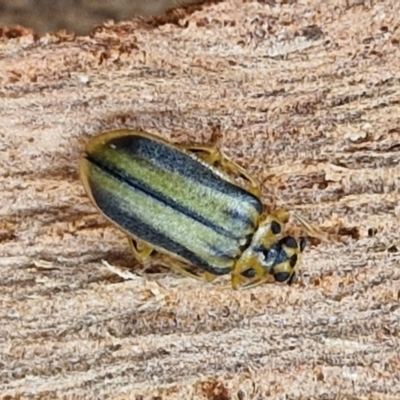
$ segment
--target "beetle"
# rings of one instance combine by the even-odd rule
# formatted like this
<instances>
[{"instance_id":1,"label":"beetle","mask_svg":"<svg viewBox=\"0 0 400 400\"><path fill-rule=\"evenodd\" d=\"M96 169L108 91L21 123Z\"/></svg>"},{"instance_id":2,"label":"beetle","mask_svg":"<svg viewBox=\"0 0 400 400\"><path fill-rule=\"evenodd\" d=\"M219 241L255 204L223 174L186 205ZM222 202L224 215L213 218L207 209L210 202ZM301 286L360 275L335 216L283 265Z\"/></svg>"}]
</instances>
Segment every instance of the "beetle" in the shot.
<instances>
[{"instance_id":1,"label":"beetle","mask_svg":"<svg viewBox=\"0 0 400 400\"><path fill-rule=\"evenodd\" d=\"M217 147L178 145L153 134L127 129L102 133L90 140L80 161L79 169L84 188L95 206L106 218L127 234L135 258L145 266L155 261L183 274L199 279L209 281L220 275L231 274L231 283L233 288L256 286L271 280L291 283L295 276L295 271L306 244L304 237L297 239L284 233L291 214L285 209L278 209L266 215L260 197L261 191L258 183L241 167L229 159ZM295 218L312 234L313 228L304 218L292 212Z\"/></svg>"}]
</instances>

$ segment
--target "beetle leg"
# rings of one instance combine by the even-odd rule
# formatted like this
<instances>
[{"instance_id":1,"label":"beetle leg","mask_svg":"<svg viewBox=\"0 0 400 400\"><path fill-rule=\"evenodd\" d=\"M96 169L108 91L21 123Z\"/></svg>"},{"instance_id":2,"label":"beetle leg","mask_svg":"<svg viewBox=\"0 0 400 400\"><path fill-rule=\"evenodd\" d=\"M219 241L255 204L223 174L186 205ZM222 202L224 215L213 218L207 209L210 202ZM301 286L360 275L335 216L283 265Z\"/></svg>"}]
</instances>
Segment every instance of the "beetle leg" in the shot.
<instances>
[{"instance_id":1,"label":"beetle leg","mask_svg":"<svg viewBox=\"0 0 400 400\"><path fill-rule=\"evenodd\" d=\"M150 260L152 258L153 254L154 248L144 242L131 238L133 237L128 237L129 245L130 243L131 250L136 260L144 264ZM138 245L140 245L140 250L138 246Z\"/></svg>"},{"instance_id":2,"label":"beetle leg","mask_svg":"<svg viewBox=\"0 0 400 400\"><path fill-rule=\"evenodd\" d=\"M257 260L255 255L252 255L248 257L241 257L235 264L232 271L231 276L231 284L233 289L237 289L243 286L243 282L247 280L242 274L245 270L250 269L254 270L255 278L251 281L253 282L258 280L265 276L265 272L263 268L259 264Z\"/></svg>"},{"instance_id":3,"label":"beetle leg","mask_svg":"<svg viewBox=\"0 0 400 400\"><path fill-rule=\"evenodd\" d=\"M171 269L180 274L184 276L196 279L201 281L205 281L209 282L215 279L218 275L214 275L207 271L203 271L199 273L195 273L190 267L194 267L192 265L179 260L174 259L167 255L162 255L160 254L156 261L156 263Z\"/></svg>"},{"instance_id":4,"label":"beetle leg","mask_svg":"<svg viewBox=\"0 0 400 400\"><path fill-rule=\"evenodd\" d=\"M265 275L263 276L258 278L253 280L253 281L248 284L242 286L242 289L250 289L271 281L271 276L269 275ZM273 282L273 279L272 280Z\"/></svg>"},{"instance_id":5,"label":"beetle leg","mask_svg":"<svg viewBox=\"0 0 400 400\"><path fill-rule=\"evenodd\" d=\"M144 242L128 237L131 249L136 260L143 264L145 270L149 265L149 261L153 261L155 265L160 265L171 269L185 276L197 279L198 280L210 282L218 276L205 271L197 274L189 269L191 265L181 261L174 259L170 256L158 253L153 247ZM141 248L139 250L138 244Z\"/></svg>"},{"instance_id":6,"label":"beetle leg","mask_svg":"<svg viewBox=\"0 0 400 400\"><path fill-rule=\"evenodd\" d=\"M213 147L204 146L198 145L200 146L181 146L187 151L191 152L195 154L200 158L213 166L220 166L228 172L245 180L249 185L248 190L257 197L261 195L260 184L245 171L245 169L231 160L217 148Z\"/></svg>"},{"instance_id":7,"label":"beetle leg","mask_svg":"<svg viewBox=\"0 0 400 400\"><path fill-rule=\"evenodd\" d=\"M213 275L206 271L200 273L196 273L191 269L192 265L185 262L173 258L167 255L159 254L159 259L158 257L156 263L168 268L184 276L196 279L202 281L211 281L217 277Z\"/></svg>"}]
</instances>

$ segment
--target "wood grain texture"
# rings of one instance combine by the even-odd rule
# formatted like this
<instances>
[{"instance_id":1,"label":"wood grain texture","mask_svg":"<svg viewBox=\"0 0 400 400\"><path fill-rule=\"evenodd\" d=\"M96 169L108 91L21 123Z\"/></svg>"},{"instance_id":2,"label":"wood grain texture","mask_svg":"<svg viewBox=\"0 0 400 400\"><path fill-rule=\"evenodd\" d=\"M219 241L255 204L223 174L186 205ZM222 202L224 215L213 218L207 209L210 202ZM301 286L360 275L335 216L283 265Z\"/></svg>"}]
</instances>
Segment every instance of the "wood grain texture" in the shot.
<instances>
[{"instance_id":1,"label":"wood grain texture","mask_svg":"<svg viewBox=\"0 0 400 400\"><path fill-rule=\"evenodd\" d=\"M0 393L2 398L227 399L396 399L400 390L399 266L400 52L400 3L394 0L382 2L324 2L308 0L286 4L232 0L193 9L178 10L159 18L104 25L85 38L61 33L39 37L24 29L0 29L0 269ZM263 182L263 200L268 207L285 206L300 213L337 239L327 243L311 242L305 253L297 285L268 285L240 293L232 290L223 279L208 285L171 273L139 275L124 236L99 216L85 195L77 174L77 161L88 138L101 131L123 128L140 128L177 142L206 144L218 137L223 150ZM102 259L115 266L133 279L123 279L105 267Z\"/></svg>"}]
</instances>

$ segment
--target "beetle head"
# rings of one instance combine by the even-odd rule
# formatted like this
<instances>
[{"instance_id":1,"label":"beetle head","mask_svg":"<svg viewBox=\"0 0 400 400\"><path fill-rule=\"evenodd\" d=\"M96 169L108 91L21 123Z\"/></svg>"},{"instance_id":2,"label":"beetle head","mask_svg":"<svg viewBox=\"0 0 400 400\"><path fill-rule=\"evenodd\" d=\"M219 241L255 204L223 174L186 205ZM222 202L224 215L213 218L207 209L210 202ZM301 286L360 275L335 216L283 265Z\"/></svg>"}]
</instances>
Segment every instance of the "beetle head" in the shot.
<instances>
[{"instance_id":1,"label":"beetle head","mask_svg":"<svg viewBox=\"0 0 400 400\"><path fill-rule=\"evenodd\" d=\"M300 260L300 254L304 249L306 245L306 242L304 238L300 238L298 242L293 236L287 236L282 238L270 247L262 250L263 260L261 260L261 265L268 273L274 277L275 281L280 282L286 282L290 284L294 281L295 275L295 270L296 266Z\"/></svg>"},{"instance_id":2,"label":"beetle head","mask_svg":"<svg viewBox=\"0 0 400 400\"><path fill-rule=\"evenodd\" d=\"M288 284L292 284L296 276L295 269L300 260L300 256L306 245L306 241L303 237L297 241L293 236L285 236L268 247L261 247L252 250L258 254L258 264L263 268L263 275L272 276L276 282L287 282ZM249 278L256 278L254 284L256 285L261 276L257 276L257 272L251 268L242 272L242 276ZM253 286L252 282L249 286Z\"/></svg>"}]
</instances>

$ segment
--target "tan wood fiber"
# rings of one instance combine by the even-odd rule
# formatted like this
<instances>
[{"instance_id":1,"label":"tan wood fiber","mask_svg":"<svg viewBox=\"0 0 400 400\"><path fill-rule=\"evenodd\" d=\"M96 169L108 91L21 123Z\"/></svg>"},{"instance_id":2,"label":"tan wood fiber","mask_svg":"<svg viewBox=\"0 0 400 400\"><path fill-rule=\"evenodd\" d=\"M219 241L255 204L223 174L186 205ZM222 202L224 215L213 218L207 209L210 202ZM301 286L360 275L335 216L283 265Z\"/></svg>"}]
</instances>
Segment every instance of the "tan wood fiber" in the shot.
<instances>
[{"instance_id":1,"label":"tan wood fiber","mask_svg":"<svg viewBox=\"0 0 400 400\"><path fill-rule=\"evenodd\" d=\"M0 392L1 398L120 399L399 399L400 387L400 245L399 241L400 131L400 1L320 1L264 2L231 0L170 13L160 18L143 19L103 25L84 38L60 33L38 37L27 29L0 29ZM303 215L333 238L328 243L312 240L305 251L298 282L292 286L270 284L247 291L233 291L224 279L208 285L170 273L141 275L130 254L126 238L95 211L78 180L77 161L88 138L102 131L130 127L157 133L174 142L206 144L218 139L222 149L263 183L263 200L269 208L284 206ZM107 261L130 280L117 275L101 261ZM291 231L301 233L301 228L292 224Z\"/></svg>"}]
</instances>

